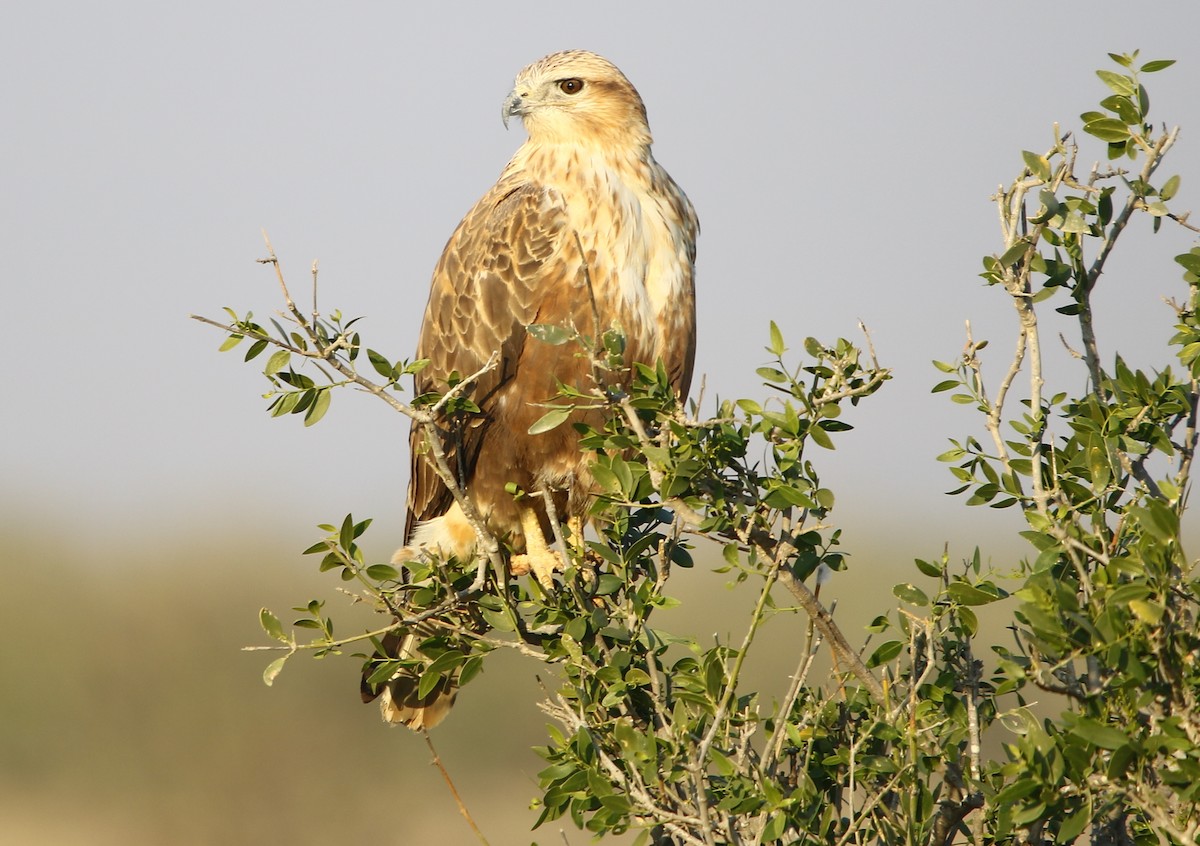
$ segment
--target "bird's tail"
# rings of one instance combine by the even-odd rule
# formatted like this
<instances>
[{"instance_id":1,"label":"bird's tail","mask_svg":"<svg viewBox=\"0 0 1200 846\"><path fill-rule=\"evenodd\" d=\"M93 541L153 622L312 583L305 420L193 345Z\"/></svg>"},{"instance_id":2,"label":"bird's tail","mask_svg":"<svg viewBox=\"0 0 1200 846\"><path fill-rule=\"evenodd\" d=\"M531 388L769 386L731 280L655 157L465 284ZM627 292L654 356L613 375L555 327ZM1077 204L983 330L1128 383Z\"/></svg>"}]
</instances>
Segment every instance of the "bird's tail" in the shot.
<instances>
[{"instance_id":1,"label":"bird's tail","mask_svg":"<svg viewBox=\"0 0 1200 846\"><path fill-rule=\"evenodd\" d=\"M385 635L381 642L381 649L364 665L360 689L364 704L379 698L382 717L389 725L402 724L415 731L433 728L445 718L458 694L457 673L440 678L424 696L419 696L420 673L418 668L400 666L391 677L376 683L370 680L384 662L390 659L412 659L421 655L418 648L422 640L435 633L418 626L411 629L396 630Z\"/></svg>"}]
</instances>

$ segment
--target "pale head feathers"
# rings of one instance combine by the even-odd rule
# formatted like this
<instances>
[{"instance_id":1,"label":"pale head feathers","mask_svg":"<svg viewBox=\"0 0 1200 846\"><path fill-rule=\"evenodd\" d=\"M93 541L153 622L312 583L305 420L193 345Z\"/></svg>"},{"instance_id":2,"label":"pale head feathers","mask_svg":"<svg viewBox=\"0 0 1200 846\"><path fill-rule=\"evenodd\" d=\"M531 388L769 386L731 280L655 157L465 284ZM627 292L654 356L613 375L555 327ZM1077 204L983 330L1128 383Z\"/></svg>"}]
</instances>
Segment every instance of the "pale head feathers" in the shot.
<instances>
[{"instance_id":1,"label":"pale head feathers","mask_svg":"<svg viewBox=\"0 0 1200 846\"><path fill-rule=\"evenodd\" d=\"M652 140L642 99L635 88L617 67L599 55L587 51L571 50L551 54L525 67L515 78L513 89L503 103L502 114L506 124L509 116L520 116L532 143L594 142L599 144L646 147Z\"/></svg>"}]
</instances>

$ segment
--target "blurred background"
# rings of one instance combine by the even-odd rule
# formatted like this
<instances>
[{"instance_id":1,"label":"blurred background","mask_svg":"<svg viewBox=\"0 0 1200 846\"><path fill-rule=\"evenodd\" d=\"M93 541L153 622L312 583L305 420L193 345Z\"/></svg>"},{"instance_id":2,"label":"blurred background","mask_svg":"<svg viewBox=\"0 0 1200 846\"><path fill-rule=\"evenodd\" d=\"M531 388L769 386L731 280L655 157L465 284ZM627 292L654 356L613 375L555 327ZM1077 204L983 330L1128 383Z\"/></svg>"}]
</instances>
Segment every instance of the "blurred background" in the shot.
<instances>
[{"instance_id":1,"label":"blurred background","mask_svg":"<svg viewBox=\"0 0 1200 846\"><path fill-rule=\"evenodd\" d=\"M855 338L861 318L895 380L845 419L856 426L822 462L824 483L835 490L850 568L826 588L853 642L918 557L968 557L976 543L1001 571L1020 553L1016 513L964 509L936 455L977 427L971 411L928 392L940 378L929 362L957 356L968 317L977 339L993 339L985 372L998 377L1013 342L1010 307L977 279L981 255L998 250L992 191L1019 174L1021 150L1046 151L1056 119L1069 129L1108 92L1094 75L1112 50L1180 61L1148 79L1155 119L1185 128L1165 170L1185 176L1175 208L1196 207L1200 163L1196 4L1167 1L1150 14L1127 4L1047 5L707 3L504 4L115 3L10 4L0 27L0 233L6 373L0 422L0 841L26 844L473 843L419 736L386 728L358 701L356 661L293 659L271 689L262 684L257 617L323 597L345 635L365 624L300 552L321 535L315 524L374 516L365 546L381 561L401 542L407 466L406 422L369 397L341 395L315 430L264 414L262 367L216 351L222 336L187 319L191 312L220 318L223 305L267 317L280 303L259 230L265 226L296 291L306 290L310 263L320 259L322 308L363 316L363 338L395 359L411 355L433 265L456 222L494 180L524 134L502 128L498 108L519 68L551 51L581 46L605 54L627 73L647 102L658 156L700 212L698 363L707 398L765 395L754 377L773 318L797 351L805 335ZM578 831L530 830L544 720L534 708L537 666L503 657L469 688L434 741L491 844L588 842ZM1119 348L1136 367L1160 366L1173 315L1160 298L1184 294L1174 256L1193 241L1170 224L1154 239L1140 220L1101 282L1099 332L1106 358ZM703 565L674 579L684 605L659 624L677 632L742 634L737 599L702 551ZM780 696L803 628L799 619L773 622L779 661L757 664L751 681ZM1052 368L1057 389L1079 390L1081 376ZM1085 139L1080 170L1104 151Z\"/></svg>"}]
</instances>

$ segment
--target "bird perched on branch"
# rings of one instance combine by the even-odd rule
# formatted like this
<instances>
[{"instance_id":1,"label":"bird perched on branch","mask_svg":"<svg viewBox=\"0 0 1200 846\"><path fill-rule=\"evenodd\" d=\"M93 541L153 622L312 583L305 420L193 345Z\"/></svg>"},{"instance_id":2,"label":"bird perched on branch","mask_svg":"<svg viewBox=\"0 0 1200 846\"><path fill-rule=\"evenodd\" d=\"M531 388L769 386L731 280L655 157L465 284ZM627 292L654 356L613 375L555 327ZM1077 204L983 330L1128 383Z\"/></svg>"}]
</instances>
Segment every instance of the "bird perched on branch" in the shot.
<instances>
[{"instance_id":1,"label":"bird perched on branch","mask_svg":"<svg viewBox=\"0 0 1200 846\"><path fill-rule=\"evenodd\" d=\"M469 211L450 238L435 269L416 354L430 364L416 376L416 394L447 392L450 378L474 375L498 352L498 365L478 378L465 393L481 411L461 417L444 445L448 464L491 531L514 550L510 566L514 573L532 572L547 587L564 563L547 542L553 528L539 492L550 493L558 519L581 519L594 484L572 423L597 413L578 410L564 424L538 434L529 434L562 384L587 388L592 382L591 362L575 344L554 345L531 338L527 325L563 326L591 339L616 326L626 337L625 362L662 363L678 395L687 396L695 352L694 262L698 220L689 199L653 157L646 109L638 92L617 67L593 52L567 51L549 55L521 70L502 106L503 122L519 116L528 135L491 189ZM476 531L422 452L422 431L414 424L405 546L395 556L399 563L425 554L469 560L476 544ZM450 683L418 699L416 677L400 674L382 687L384 718L416 729L432 727L446 715L456 692ZM412 656L417 633L391 639L392 656ZM512 485L531 496L514 498Z\"/></svg>"}]
</instances>

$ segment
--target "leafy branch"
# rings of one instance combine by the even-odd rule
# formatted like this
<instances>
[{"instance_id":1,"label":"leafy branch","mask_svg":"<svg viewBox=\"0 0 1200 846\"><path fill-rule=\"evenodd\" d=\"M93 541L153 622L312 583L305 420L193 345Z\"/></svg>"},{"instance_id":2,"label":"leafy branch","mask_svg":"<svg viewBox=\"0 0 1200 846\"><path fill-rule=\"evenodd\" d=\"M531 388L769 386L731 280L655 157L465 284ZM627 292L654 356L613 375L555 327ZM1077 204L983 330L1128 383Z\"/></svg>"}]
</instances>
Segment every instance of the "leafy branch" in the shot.
<instances>
[{"instance_id":1,"label":"leafy branch","mask_svg":"<svg viewBox=\"0 0 1200 846\"><path fill-rule=\"evenodd\" d=\"M224 350L250 339L247 361L268 350L269 412L320 421L336 388L362 389L415 422L429 460L479 535L481 555L470 561L421 556L398 565L371 562L362 545L371 520L342 519L306 551L390 622L350 636L338 634L322 600L298 606L291 632L265 608L259 621L281 656L267 667L268 684L295 651L331 654L357 643L374 647L360 657L368 689L409 673L420 695L477 678L495 649L515 649L554 674L541 709L555 721L542 748L537 825L563 817L599 836L640 829L639 844L888 843L1050 844L1196 843L1200 814L1200 577L1182 549L1181 530L1196 447L1200 381L1200 247L1178 256L1188 294L1172 304L1174 364L1147 374L1115 355L1106 359L1095 330L1094 296L1119 241L1145 219L1156 233L1164 220L1196 232L1187 213L1172 209L1181 179L1158 176L1180 133L1152 126L1143 78L1171 65L1113 53L1118 69L1098 72L1109 94L1082 117L1080 138L1056 127L1046 153L1025 152L1016 179L996 193L1001 249L983 259L983 279L1015 313L1015 343L996 380L984 377L989 345L967 326L965 347L933 389L977 410L980 428L942 455L968 504L1020 510L1031 552L1004 573L981 553L916 561L913 579L892 589L899 604L874 618L856 647L809 581L848 567L842 532L832 521L837 498L818 473L821 455L852 427L842 416L889 380L870 342L805 340L797 362L773 322L760 376L769 398L718 401L710 417L683 407L661 365L627 362L618 327L587 337L572 326L528 326L531 343L570 344L591 361L592 385L562 385L531 432L575 425L595 483L589 533L555 527L566 569L549 585L510 576L505 545L491 536L446 461L449 418L475 412L470 389L497 361L436 394L404 402L402 381L426 365L365 351L377 379L359 372L363 348L356 322L317 310L315 264L311 314L297 308L268 242L285 307L268 329L231 311L229 322L196 318L227 333ZM703 641L659 627L679 601L668 593L671 578L692 566L694 550L720 551L719 571L755 591L740 635ZM796 670L771 690L746 690L743 670L755 654L787 648ZM1008 640L981 644L983 607L1011 611ZM1074 319L1070 342L1046 343L1042 319L1048 306ZM1110 165L1077 172L1084 136L1103 143ZM1045 364L1056 353L1074 366L1077 383L1051 386ZM828 679L813 679L815 660L826 649L835 669ZM551 490L515 492L544 498L553 514ZM413 649L388 648L403 634ZM600 412L577 424L576 410Z\"/></svg>"}]
</instances>

